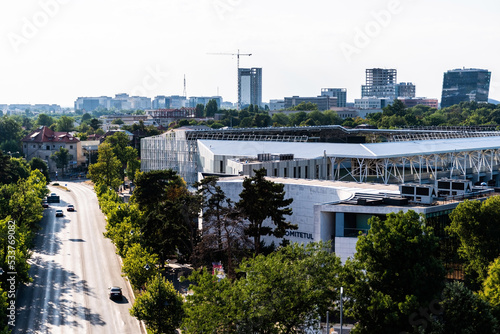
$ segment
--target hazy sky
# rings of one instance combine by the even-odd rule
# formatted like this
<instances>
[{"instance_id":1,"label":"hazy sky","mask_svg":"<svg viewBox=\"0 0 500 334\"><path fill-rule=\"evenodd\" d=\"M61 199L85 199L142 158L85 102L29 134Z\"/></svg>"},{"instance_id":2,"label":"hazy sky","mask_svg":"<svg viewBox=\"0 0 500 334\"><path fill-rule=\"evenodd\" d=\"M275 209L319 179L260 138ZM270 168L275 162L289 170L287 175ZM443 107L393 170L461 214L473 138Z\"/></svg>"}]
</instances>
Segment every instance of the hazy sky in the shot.
<instances>
[{"instance_id":1,"label":"hazy sky","mask_svg":"<svg viewBox=\"0 0 500 334\"><path fill-rule=\"evenodd\" d=\"M236 57L212 55L206 53L253 53L240 58L240 67L263 67L263 101L294 95L317 96L324 87L348 88L348 102L359 98L367 67L397 68L399 82L414 82L418 96L440 98L443 74L446 70L463 67L484 68L492 72L490 98L500 99L500 62L499 58L500 4L497 0L383 0L285 0L25 0L1 0L0 5L0 103L54 103L70 107L78 96L114 96L117 92L149 96L183 94L183 76L187 76L187 96L222 95L225 100L236 102Z\"/></svg>"}]
</instances>

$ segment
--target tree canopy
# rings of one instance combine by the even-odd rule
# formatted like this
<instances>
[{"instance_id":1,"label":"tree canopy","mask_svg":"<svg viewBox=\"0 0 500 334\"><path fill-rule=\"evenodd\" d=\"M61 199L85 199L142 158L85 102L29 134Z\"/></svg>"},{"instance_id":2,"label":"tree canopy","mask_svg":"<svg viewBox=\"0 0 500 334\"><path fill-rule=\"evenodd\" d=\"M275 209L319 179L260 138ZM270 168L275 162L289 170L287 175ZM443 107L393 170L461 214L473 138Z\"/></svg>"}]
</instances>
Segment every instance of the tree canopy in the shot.
<instances>
[{"instance_id":1,"label":"tree canopy","mask_svg":"<svg viewBox=\"0 0 500 334\"><path fill-rule=\"evenodd\" d=\"M367 235L358 236L354 260L348 260L345 267L346 271L344 280L346 288L346 295L350 298L346 303L347 313L360 320L353 333L375 333L389 332L397 333L411 330L410 315L421 307L427 306L431 301L437 297L443 288L445 271L438 257L438 239L434 235L432 229L426 226L424 219L413 211L390 213L384 221L376 216L369 220L371 227Z\"/></svg>"},{"instance_id":2,"label":"tree canopy","mask_svg":"<svg viewBox=\"0 0 500 334\"><path fill-rule=\"evenodd\" d=\"M286 221L285 216L292 215L292 209L288 207L294 200L291 198L285 199L284 185L270 181L265 178L266 170L263 168L259 170L255 170L255 176L246 178L243 182L243 190L240 194L240 201L236 204L236 208L241 211L242 217L248 220L249 224L246 228L246 234L254 239L254 252L259 255L261 248L261 236L273 236L280 238L284 236L287 230L296 230L297 226ZM265 224L266 218L270 218L270 226Z\"/></svg>"},{"instance_id":3,"label":"tree canopy","mask_svg":"<svg viewBox=\"0 0 500 334\"><path fill-rule=\"evenodd\" d=\"M451 223L447 230L453 234L457 235L460 243L458 251L464 262L464 266L466 277L466 282L471 289L475 291L479 290L487 275L487 271L491 262L500 256L500 196L493 196L483 202L467 200L459 204L455 210L450 214Z\"/></svg>"},{"instance_id":4,"label":"tree canopy","mask_svg":"<svg viewBox=\"0 0 500 334\"><path fill-rule=\"evenodd\" d=\"M317 328L319 317L328 310L337 312L334 301L338 300L341 268L340 259L326 250L327 245L311 243L307 245L290 244L266 256L262 255L245 260L239 267L240 278L233 280L226 278L220 280L205 270L195 272L188 279L194 283L191 287L193 294L187 296L184 307L186 314L182 328L183 332L190 333L212 332L229 333L285 333L300 332L308 328Z\"/></svg>"},{"instance_id":5,"label":"tree canopy","mask_svg":"<svg viewBox=\"0 0 500 334\"><path fill-rule=\"evenodd\" d=\"M183 318L182 297L174 288L170 282L166 281L164 277L159 274L148 281L145 292L141 293L137 298L130 310L130 314L140 320L144 321L150 331L155 334L175 334L181 323Z\"/></svg>"}]
</instances>

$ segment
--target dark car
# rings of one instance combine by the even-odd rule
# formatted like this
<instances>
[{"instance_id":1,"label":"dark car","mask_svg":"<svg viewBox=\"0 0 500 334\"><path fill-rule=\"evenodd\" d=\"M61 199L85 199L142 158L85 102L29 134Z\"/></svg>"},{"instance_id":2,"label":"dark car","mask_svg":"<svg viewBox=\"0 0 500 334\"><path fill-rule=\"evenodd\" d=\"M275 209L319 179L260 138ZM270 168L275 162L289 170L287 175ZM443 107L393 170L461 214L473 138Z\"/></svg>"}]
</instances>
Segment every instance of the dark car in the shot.
<instances>
[{"instance_id":1,"label":"dark car","mask_svg":"<svg viewBox=\"0 0 500 334\"><path fill-rule=\"evenodd\" d=\"M75 211L74 205L70 204L67 206L67 211Z\"/></svg>"},{"instance_id":2,"label":"dark car","mask_svg":"<svg viewBox=\"0 0 500 334\"><path fill-rule=\"evenodd\" d=\"M114 287L109 288L109 298L112 299L122 299L123 295L122 293L122 289L119 287L114 286Z\"/></svg>"},{"instance_id":3,"label":"dark car","mask_svg":"<svg viewBox=\"0 0 500 334\"><path fill-rule=\"evenodd\" d=\"M62 210L60 209L56 210L56 214L55 212L56 217L63 217L64 215Z\"/></svg>"},{"instance_id":4,"label":"dark car","mask_svg":"<svg viewBox=\"0 0 500 334\"><path fill-rule=\"evenodd\" d=\"M48 208L49 206L48 202L46 201L48 200L43 200L42 203L42 207L44 208Z\"/></svg>"}]
</instances>

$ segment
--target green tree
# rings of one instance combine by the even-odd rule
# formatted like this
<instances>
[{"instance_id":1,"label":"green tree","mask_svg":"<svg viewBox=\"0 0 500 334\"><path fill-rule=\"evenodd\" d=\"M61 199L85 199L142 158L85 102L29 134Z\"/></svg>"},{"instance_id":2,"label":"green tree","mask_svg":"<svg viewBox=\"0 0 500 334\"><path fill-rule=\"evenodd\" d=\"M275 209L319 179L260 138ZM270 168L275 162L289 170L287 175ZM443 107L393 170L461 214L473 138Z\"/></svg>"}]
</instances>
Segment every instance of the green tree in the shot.
<instances>
[{"instance_id":1,"label":"green tree","mask_svg":"<svg viewBox=\"0 0 500 334\"><path fill-rule=\"evenodd\" d=\"M0 143L2 148L5 152L9 151L13 152L17 151L21 152L21 148L20 144L23 137L23 130L20 122L18 122L12 117L4 116L0 118ZM6 144L10 142L9 146Z\"/></svg>"},{"instance_id":2,"label":"green tree","mask_svg":"<svg viewBox=\"0 0 500 334\"><path fill-rule=\"evenodd\" d=\"M500 324L500 257L499 257L490 264L487 277L483 284L483 288L480 294L482 298L488 302L492 306L494 315Z\"/></svg>"},{"instance_id":3,"label":"green tree","mask_svg":"<svg viewBox=\"0 0 500 334\"><path fill-rule=\"evenodd\" d=\"M215 99L210 99L212 100L209 100L205 107L205 115L208 117L214 117L214 116L218 111L218 107L217 103Z\"/></svg>"},{"instance_id":4,"label":"green tree","mask_svg":"<svg viewBox=\"0 0 500 334\"><path fill-rule=\"evenodd\" d=\"M406 111L406 107L402 101L398 99L396 99L390 104L383 108L383 116L389 116L387 117L393 116L397 116L401 117L405 116Z\"/></svg>"},{"instance_id":5,"label":"green tree","mask_svg":"<svg viewBox=\"0 0 500 334\"><path fill-rule=\"evenodd\" d=\"M83 114L81 119L82 123L86 123L90 121L92 118L92 116L88 113L84 113L86 114Z\"/></svg>"},{"instance_id":6,"label":"green tree","mask_svg":"<svg viewBox=\"0 0 500 334\"><path fill-rule=\"evenodd\" d=\"M162 266L168 256L180 254L187 258L191 255L198 236L197 220L200 209L199 197L190 194L184 181L174 170L163 170L137 173L136 180L136 185L132 199L133 202L138 204L139 210L144 213L141 222L141 233L144 237L143 245L150 247L160 258Z\"/></svg>"},{"instance_id":7,"label":"green tree","mask_svg":"<svg viewBox=\"0 0 500 334\"><path fill-rule=\"evenodd\" d=\"M479 290L487 275L488 265L500 255L500 196L493 196L483 202L467 200L457 206L450 215L451 223L448 229L449 233L458 237L459 241L459 254L465 261L464 267L466 276L466 284L474 291Z\"/></svg>"},{"instance_id":8,"label":"green tree","mask_svg":"<svg viewBox=\"0 0 500 334\"><path fill-rule=\"evenodd\" d=\"M261 236L273 236L280 238L284 236L287 230L292 229L298 229L297 225L286 222L285 217L292 214L292 209L288 207L294 200L291 198L285 199L284 185L273 182L265 178L266 170L263 168L259 170L254 170L255 176L245 178L243 182L243 190L240 194L240 201L236 204L236 208L241 211L242 217L248 220L249 224L246 230L246 234L252 238L254 242L254 249L256 256L261 252ZM264 224L266 218L270 218L271 227Z\"/></svg>"},{"instance_id":9,"label":"green tree","mask_svg":"<svg viewBox=\"0 0 500 334\"><path fill-rule=\"evenodd\" d=\"M30 166L26 162L25 158L8 158L8 163L6 167L5 179L3 179L3 182L8 183L16 183L20 180L25 179L30 175Z\"/></svg>"},{"instance_id":10,"label":"green tree","mask_svg":"<svg viewBox=\"0 0 500 334\"><path fill-rule=\"evenodd\" d=\"M438 258L438 239L433 233L432 229L426 226L424 219L413 211L390 213L385 221L375 216L369 220L371 227L366 236L361 235L358 239L354 260L347 260L345 267L346 273L343 279L347 298L346 305L347 313L360 321L352 333L395 333L412 330L409 318L412 313L418 311L420 307L427 307L432 300L436 298L441 291L444 283L444 269Z\"/></svg>"},{"instance_id":11,"label":"green tree","mask_svg":"<svg viewBox=\"0 0 500 334\"><path fill-rule=\"evenodd\" d=\"M199 103L199 104L196 105L195 110L196 108L195 115L198 118L202 118L204 115L204 110L205 106L204 105Z\"/></svg>"},{"instance_id":12,"label":"green tree","mask_svg":"<svg viewBox=\"0 0 500 334\"><path fill-rule=\"evenodd\" d=\"M91 119L89 123L90 127L94 129L94 131L97 131L100 127L102 123L102 122L97 119L98 118L95 118Z\"/></svg>"},{"instance_id":13,"label":"green tree","mask_svg":"<svg viewBox=\"0 0 500 334\"><path fill-rule=\"evenodd\" d=\"M73 130L74 130L74 119L71 117L66 116L62 116L56 123L56 131L61 132L69 132Z\"/></svg>"},{"instance_id":14,"label":"green tree","mask_svg":"<svg viewBox=\"0 0 500 334\"><path fill-rule=\"evenodd\" d=\"M124 124L124 121L120 118L116 119L115 119L110 123L113 124L120 125Z\"/></svg>"},{"instance_id":15,"label":"green tree","mask_svg":"<svg viewBox=\"0 0 500 334\"><path fill-rule=\"evenodd\" d=\"M98 162L89 166L89 175L91 179L94 184L102 184L115 190L121 184L120 173L121 163L116 157L109 143L102 143L98 149Z\"/></svg>"},{"instance_id":16,"label":"green tree","mask_svg":"<svg viewBox=\"0 0 500 334\"><path fill-rule=\"evenodd\" d=\"M139 295L130 310L130 314L140 320L144 321L150 331L155 334L166 333L164 334L176 333L182 321L184 314L182 306L183 302L182 296L176 291L171 283L165 280L165 278L158 274L152 279L148 283L146 287L146 291Z\"/></svg>"},{"instance_id":17,"label":"green tree","mask_svg":"<svg viewBox=\"0 0 500 334\"><path fill-rule=\"evenodd\" d=\"M140 170L140 164L141 166L140 160L134 159L132 159L127 162L126 174L129 180L133 182L135 179L136 172Z\"/></svg>"},{"instance_id":18,"label":"green tree","mask_svg":"<svg viewBox=\"0 0 500 334\"><path fill-rule=\"evenodd\" d=\"M286 126L290 124L290 120L288 116L285 114L281 112L281 113L274 113L271 120L273 124L273 126L277 127L282 126Z\"/></svg>"},{"instance_id":19,"label":"green tree","mask_svg":"<svg viewBox=\"0 0 500 334\"><path fill-rule=\"evenodd\" d=\"M138 156L137 150L129 146L130 142L129 138L126 133L122 132L117 132L112 135L107 137L105 141L110 144L112 148L115 155L121 163L120 173L122 180L125 175L125 169L127 168L128 162L133 160L136 161ZM131 166L135 167L136 165Z\"/></svg>"},{"instance_id":20,"label":"green tree","mask_svg":"<svg viewBox=\"0 0 500 334\"><path fill-rule=\"evenodd\" d=\"M140 245L136 243L129 248L123 261L123 265L122 270L127 276L134 289L141 289L147 281L158 274L157 266L158 262L158 256L149 252Z\"/></svg>"},{"instance_id":21,"label":"green tree","mask_svg":"<svg viewBox=\"0 0 500 334\"><path fill-rule=\"evenodd\" d=\"M498 323L491 313L491 308L489 304L471 291L462 282L454 282L447 284L443 292L443 298L440 304L440 308L433 307L438 315L432 323L432 334L463 333L499 333ZM420 324L425 328L427 324L425 320L420 320Z\"/></svg>"},{"instance_id":22,"label":"green tree","mask_svg":"<svg viewBox=\"0 0 500 334\"><path fill-rule=\"evenodd\" d=\"M297 105L289 109L289 110L302 111L307 111L318 110L318 105L314 103L308 102L302 102Z\"/></svg>"},{"instance_id":23,"label":"green tree","mask_svg":"<svg viewBox=\"0 0 500 334\"><path fill-rule=\"evenodd\" d=\"M56 163L56 167L61 169L63 174L64 176L64 172L68 165L70 160L69 150L63 147L60 147L59 150L54 153L49 157Z\"/></svg>"},{"instance_id":24,"label":"green tree","mask_svg":"<svg viewBox=\"0 0 500 334\"><path fill-rule=\"evenodd\" d=\"M37 120L37 124L40 126L45 126L49 127L53 124L56 123L54 119L50 116L46 114L39 114Z\"/></svg>"},{"instance_id":25,"label":"green tree","mask_svg":"<svg viewBox=\"0 0 500 334\"><path fill-rule=\"evenodd\" d=\"M246 255L251 246L250 240L245 234L245 225L240 219L237 211L234 207L234 203L225 195L220 186L217 185L218 177L213 176L209 176L194 185L198 188L198 194L202 198L203 216L203 225L200 242L196 246L192 258L194 263L199 267L210 264L214 262L222 262L230 278L235 276L235 269L242 258Z\"/></svg>"},{"instance_id":26,"label":"green tree","mask_svg":"<svg viewBox=\"0 0 500 334\"><path fill-rule=\"evenodd\" d=\"M29 163L31 170L39 170L44 176L48 184L50 182L50 178L47 164L45 161L38 157L35 157L31 159Z\"/></svg>"},{"instance_id":27,"label":"green tree","mask_svg":"<svg viewBox=\"0 0 500 334\"><path fill-rule=\"evenodd\" d=\"M240 278L233 281L227 278L218 279L205 270L195 272L188 279L195 284L190 287L194 294L186 296L185 310L186 314L182 328L185 333L291 333L302 332L307 328L318 328L320 315L325 315L326 311L337 312L334 306L339 294L341 268L340 259L334 254L326 250L329 245L318 243L311 243L307 245L290 244L267 256L261 255L246 260L239 266Z\"/></svg>"},{"instance_id":28,"label":"green tree","mask_svg":"<svg viewBox=\"0 0 500 334\"><path fill-rule=\"evenodd\" d=\"M183 306L185 314L181 328L183 333L237 333L236 329L236 323L238 310L236 309L235 300L238 295L233 287L233 283L230 279L226 278L219 280L204 268L194 272L188 277L189 281L195 283L189 287L193 293L186 296L186 301Z\"/></svg>"}]
</instances>

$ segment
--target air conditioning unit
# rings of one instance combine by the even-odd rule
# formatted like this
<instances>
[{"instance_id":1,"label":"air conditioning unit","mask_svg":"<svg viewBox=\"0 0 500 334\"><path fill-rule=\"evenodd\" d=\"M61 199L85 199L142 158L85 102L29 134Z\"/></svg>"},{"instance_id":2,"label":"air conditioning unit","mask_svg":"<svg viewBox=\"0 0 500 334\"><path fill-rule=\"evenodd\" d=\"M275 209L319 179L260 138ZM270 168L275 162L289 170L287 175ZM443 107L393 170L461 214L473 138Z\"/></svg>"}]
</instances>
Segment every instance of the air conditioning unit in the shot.
<instances>
[{"instance_id":1,"label":"air conditioning unit","mask_svg":"<svg viewBox=\"0 0 500 334\"><path fill-rule=\"evenodd\" d=\"M433 185L423 184L425 185L419 184L401 184L400 189L401 196L408 198L411 202L419 202L425 204L432 204L437 195L435 187Z\"/></svg>"}]
</instances>

